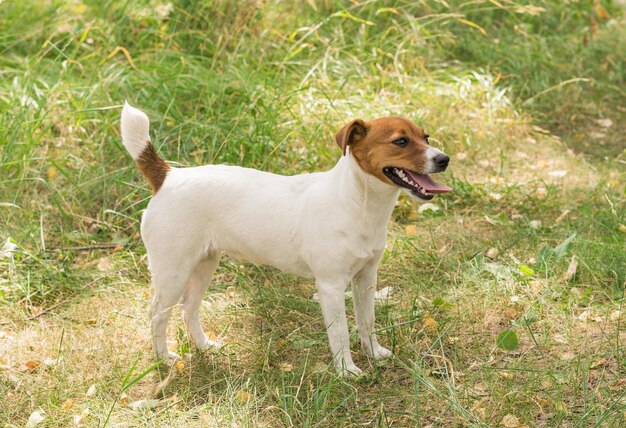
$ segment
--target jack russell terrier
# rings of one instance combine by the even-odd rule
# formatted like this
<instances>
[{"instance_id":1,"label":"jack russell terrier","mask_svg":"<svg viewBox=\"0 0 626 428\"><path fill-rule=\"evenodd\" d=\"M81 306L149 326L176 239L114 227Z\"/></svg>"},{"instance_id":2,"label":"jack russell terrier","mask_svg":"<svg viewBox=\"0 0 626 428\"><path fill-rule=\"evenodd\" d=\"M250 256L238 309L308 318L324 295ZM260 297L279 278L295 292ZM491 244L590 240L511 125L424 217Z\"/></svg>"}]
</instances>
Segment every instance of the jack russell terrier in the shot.
<instances>
[{"instance_id":1,"label":"jack russell terrier","mask_svg":"<svg viewBox=\"0 0 626 428\"><path fill-rule=\"evenodd\" d=\"M121 116L121 132L124 145L151 186L153 195L142 218L141 233L147 252L154 290L151 312L151 332L156 355L170 364L180 357L166 348L166 329L172 308L180 303L187 329L196 347L201 350L221 345L207 338L199 319L199 306L215 271L222 252L258 264L270 265L284 271L315 279L335 368L341 376L362 373L352 360L345 306L345 291L350 283L361 345L371 358L382 359L391 357L391 352L379 344L375 332L374 305L378 266L387 242L387 225L401 189L416 199L429 200L436 194L450 192L451 188L435 182L428 174L442 172L448 167L449 157L428 144L428 135L411 121L397 117L384 117L367 122L357 119L344 126L334 138L344 154L331 171L289 176L283 176L238 166L210 165L186 168L172 168L158 156L149 138L149 120L145 113L125 103Z\"/></svg>"}]
</instances>

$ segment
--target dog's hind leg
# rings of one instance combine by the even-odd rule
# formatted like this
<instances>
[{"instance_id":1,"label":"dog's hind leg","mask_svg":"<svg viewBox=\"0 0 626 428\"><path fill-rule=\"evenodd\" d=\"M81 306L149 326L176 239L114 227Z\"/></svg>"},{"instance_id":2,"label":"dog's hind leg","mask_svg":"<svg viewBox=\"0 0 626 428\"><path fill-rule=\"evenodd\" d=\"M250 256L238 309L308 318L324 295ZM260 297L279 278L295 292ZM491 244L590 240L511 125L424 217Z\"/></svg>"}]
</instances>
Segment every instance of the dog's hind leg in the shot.
<instances>
[{"instance_id":1,"label":"dog's hind leg","mask_svg":"<svg viewBox=\"0 0 626 428\"><path fill-rule=\"evenodd\" d=\"M169 269L162 272L152 269L154 293L150 314L153 345L157 358L165 360L166 364L171 365L180 357L175 353L169 351L167 347L166 337L167 325L172 309L179 301L184 292L191 274L191 265L187 262L179 264L175 269Z\"/></svg>"},{"instance_id":2,"label":"dog's hind leg","mask_svg":"<svg viewBox=\"0 0 626 428\"><path fill-rule=\"evenodd\" d=\"M199 318L199 309L202 302L202 298L210 283L219 261L220 257L218 253L212 253L207 257L198 262L194 269L181 299L184 322L194 344L199 350L203 350L213 347L219 347L222 345L209 339L208 339L201 325Z\"/></svg>"}]
</instances>

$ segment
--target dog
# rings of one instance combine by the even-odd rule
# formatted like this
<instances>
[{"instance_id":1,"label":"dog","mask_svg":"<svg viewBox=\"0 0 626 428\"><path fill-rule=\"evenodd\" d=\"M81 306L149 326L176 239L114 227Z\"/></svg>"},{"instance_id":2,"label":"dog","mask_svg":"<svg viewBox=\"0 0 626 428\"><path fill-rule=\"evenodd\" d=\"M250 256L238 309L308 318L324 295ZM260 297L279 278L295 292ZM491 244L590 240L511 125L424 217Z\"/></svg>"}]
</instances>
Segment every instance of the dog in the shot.
<instances>
[{"instance_id":1,"label":"dog","mask_svg":"<svg viewBox=\"0 0 626 428\"><path fill-rule=\"evenodd\" d=\"M223 253L255 263L273 266L283 271L315 279L321 309L335 368L340 376L361 374L351 355L345 307L345 291L350 283L361 345L368 355L376 360L391 357L391 352L379 344L375 331L374 301L378 266L387 242L387 226L401 189L417 200L431 200L434 195L449 192L451 188L435 182L428 174L445 171L451 159L441 151L429 145L428 135L411 121L398 117L384 117L367 122L357 119L344 126L334 137L343 154L330 171L284 176L238 166L212 165L184 168L172 168L159 157L149 137L149 120L145 113L125 103L121 116L121 131L123 143L152 188L153 195L142 217L141 235L147 251L154 292L151 308L151 332L156 356L170 364L180 357L166 348L166 329L172 308L180 304L187 331L199 351L222 345L207 338L199 319L199 307Z\"/></svg>"}]
</instances>

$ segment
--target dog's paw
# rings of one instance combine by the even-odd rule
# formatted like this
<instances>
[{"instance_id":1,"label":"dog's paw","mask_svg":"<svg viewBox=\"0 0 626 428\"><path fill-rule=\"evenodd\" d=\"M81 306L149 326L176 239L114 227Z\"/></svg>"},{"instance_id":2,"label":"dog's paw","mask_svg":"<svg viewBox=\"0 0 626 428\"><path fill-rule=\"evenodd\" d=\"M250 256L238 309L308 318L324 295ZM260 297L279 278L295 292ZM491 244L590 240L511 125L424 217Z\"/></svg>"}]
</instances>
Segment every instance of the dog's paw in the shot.
<instances>
[{"instance_id":1,"label":"dog's paw","mask_svg":"<svg viewBox=\"0 0 626 428\"><path fill-rule=\"evenodd\" d=\"M173 366L177 361L181 359L181 357L177 354L173 352L169 351L167 353L159 357L162 361L163 359L163 363L169 367Z\"/></svg>"},{"instance_id":2,"label":"dog's paw","mask_svg":"<svg viewBox=\"0 0 626 428\"><path fill-rule=\"evenodd\" d=\"M381 360L389 358L392 356L392 352L389 350L379 345L378 345L371 350L368 350L368 354L374 359L377 360Z\"/></svg>"},{"instance_id":3,"label":"dog's paw","mask_svg":"<svg viewBox=\"0 0 626 428\"><path fill-rule=\"evenodd\" d=\"M336 367L337 372L339 377L346 378L357 377L361 375L362 374L362 370L354 364L352 364L347 366L343 365L340 367Z\"/></svg>"},{"instance_id":4,"label":"dog's paw","mask_svg":"<svg viewBox=\"0 0 626 428\"><path fill-rule=\"evenodd\" d=\"M196 347L201 351L205 351L211 349L215 349L215 350L219 349L223 347L223 344L218 342L213 341L209 339L208 339L201 345Z\"/></svg>"}]
</instances>

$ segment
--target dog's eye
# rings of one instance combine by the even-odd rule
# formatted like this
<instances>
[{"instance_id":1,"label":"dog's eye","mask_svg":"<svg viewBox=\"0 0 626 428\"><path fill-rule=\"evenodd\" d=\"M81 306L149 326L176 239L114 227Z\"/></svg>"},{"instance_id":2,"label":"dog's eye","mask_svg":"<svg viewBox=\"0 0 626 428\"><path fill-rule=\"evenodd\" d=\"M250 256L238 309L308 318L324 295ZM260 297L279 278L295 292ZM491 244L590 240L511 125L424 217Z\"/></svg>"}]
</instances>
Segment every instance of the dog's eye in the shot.
<instances>
[{"instance_id":1,"label":"dog's eye","mask_svg":"<svg viewBox=\"0 0 626 428\"><path fill-rule=\"evenodd\" d=\"M427 142L425 143L429 143L429 136L427 133L424 137L424 140Z\"/></svg>"},{"instance_id":2,"label":"dog's eye","mask_svg":"<svg viewBox=\"0 0 626 428\"><path fill-rule=\"evenodd\" d=\"M408 144L408 140L405 138L400 138L398 139L393 141L392 143L400 147L404 147Z\"/></svg>"}]
</instances>

